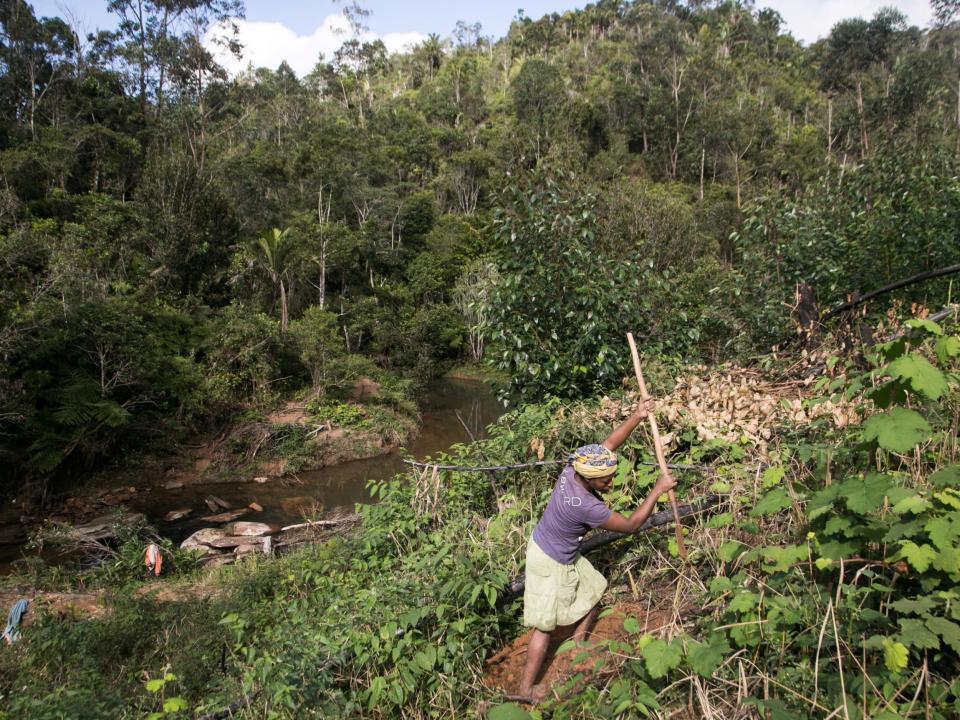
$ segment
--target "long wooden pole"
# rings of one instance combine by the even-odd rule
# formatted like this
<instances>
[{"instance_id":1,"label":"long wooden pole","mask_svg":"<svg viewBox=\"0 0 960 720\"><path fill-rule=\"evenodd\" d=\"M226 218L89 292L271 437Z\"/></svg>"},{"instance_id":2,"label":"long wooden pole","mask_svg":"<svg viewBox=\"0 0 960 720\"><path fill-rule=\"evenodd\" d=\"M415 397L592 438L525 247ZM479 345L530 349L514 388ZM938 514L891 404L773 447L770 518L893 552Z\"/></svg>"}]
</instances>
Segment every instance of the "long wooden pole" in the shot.
<instances>
[{"instance_id":1,"label":"long wooden pole","mask_svg":"<svg viewBox=\"0 0 960 720\"><path fill-rule=\"evenodd\" d=\"M656 457L663 474L670 474L666 461L660 436L654 413L652 411L648 413L648 418L652 435ZM642 373L637 348L632 333L628 333L627 338L631 353L636 377L642 400L647 401L650 397L647 390ZM683 534L676 500L674 492L670 490L668 495L675 522L675 532L678 551L682 559L686 560L687 552L683 540Z\"/></svg>"}]
</instances>

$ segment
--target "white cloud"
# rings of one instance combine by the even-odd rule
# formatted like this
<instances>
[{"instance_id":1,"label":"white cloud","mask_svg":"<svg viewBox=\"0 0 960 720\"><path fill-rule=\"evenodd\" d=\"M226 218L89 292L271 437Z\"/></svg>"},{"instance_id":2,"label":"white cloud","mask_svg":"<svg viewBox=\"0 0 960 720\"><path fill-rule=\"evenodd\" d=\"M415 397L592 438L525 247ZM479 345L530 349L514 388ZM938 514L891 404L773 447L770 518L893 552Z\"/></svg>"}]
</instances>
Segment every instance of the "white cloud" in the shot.
<instances>
[{"instance_id":1,"label":"white cloud","mask_svg":"<svg viewBox=\"0 0 960 720\"><path fill-rule=\"evenodd\" d=\"M834 24L843 19L858 17L869 19L882 7L894 7L906 15L908 24L924 27L929 25L931 14L929 0L759 0L756 7L769 7L779 12L785 21L786 28L798 39L808 44L828 35Z\"/></svg>"},{"instance_id":2,"label":"white cloud","mask_svg":"<svg viewBox=\"0 0 960 720\"><path fill-rule=\"evenodd\" d=\"M217 61L233 76L250 66L275 69L285 60L300 77L313 70L321 54L328 60L343 43L354 36L346 19L341 14L330 14L310 35L299 35L293 30L278 22L254 22L243 20L236 21L240 32L238 38L243 47L242 57L238 59L226 50L213 42L213 37L223 29L218 27L212 28L205 38L205 45L214 55ZM417 32L398 32L378 36L390 52L398 52L424 41L425 36ZM356 37L364 41L371 41L379 38L375 33L366 32Z\"/></svg>"}]
</instances>

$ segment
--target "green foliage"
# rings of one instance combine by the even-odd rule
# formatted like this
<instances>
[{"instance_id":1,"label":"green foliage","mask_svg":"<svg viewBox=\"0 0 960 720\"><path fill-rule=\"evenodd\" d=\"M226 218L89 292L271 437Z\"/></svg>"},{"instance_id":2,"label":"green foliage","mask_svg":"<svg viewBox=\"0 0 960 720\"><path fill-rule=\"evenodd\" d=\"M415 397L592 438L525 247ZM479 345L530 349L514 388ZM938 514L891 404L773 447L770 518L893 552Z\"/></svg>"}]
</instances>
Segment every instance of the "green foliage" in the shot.
<instances>
[{"instance_id":1,"label":"green foliage","mask_svg":"<svg viewBox=\"0 0 960 720\"><path fill-rule=\"evenodd\" d=\"M487 302L489 318L488 338L497 346L496 364L511 375L513 387L526 399L551 394L563 397L581 397L596 388L608 388L619 383L629 362L622 337L632 329L645 349L695 359L726 355L740 330L733 315L704 301L704 288L725 302L740 294L732 271L712 258L692 256L682 237L660 253L684 255L690 270L658 269L648 255L653 246L644 216L635 215L629 236L621 236L619 220L601 215L605 207L593 187L569 174L536 173L507 188L504 209L495 213L494 224L499 244L497 259L500 282ZM697 234L692 226L684 232Z\"/></svg>"}]
</instances>

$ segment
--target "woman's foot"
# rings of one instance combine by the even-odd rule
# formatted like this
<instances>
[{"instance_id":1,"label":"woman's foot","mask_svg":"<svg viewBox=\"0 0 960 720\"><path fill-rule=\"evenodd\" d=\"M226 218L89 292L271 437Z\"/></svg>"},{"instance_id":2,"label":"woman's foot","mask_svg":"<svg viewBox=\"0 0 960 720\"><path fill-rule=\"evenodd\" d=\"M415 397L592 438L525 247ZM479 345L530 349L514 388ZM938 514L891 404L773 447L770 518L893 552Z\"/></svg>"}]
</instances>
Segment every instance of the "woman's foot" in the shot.
<instances>
[{"instance_id":1,"label":"woman's foot","mask_svg":"<svg viewBox=\"0 0 960 720\"><path fill-rule=\"evenodd\" d=\"M526 687L521 686L518 690L518 694L514 696L507 696L507 699L523 702L533 705L537 704L545 698L548 692L548 688L543 684L536 684L531 687Z\"/></svg>"}]
</instances>

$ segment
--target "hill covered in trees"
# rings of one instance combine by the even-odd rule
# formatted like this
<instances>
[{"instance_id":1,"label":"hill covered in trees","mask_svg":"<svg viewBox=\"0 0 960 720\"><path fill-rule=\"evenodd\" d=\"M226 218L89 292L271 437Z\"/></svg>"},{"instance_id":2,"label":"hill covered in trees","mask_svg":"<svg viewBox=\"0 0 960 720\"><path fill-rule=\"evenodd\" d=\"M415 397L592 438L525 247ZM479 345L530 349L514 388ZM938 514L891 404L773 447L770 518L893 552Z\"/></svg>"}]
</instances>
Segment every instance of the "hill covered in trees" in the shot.
<instances>
[{"instance_id":1,"label":"hill covered in trees","mask_svg":"<svg viewBox=\"0 0 960 720\"><path fill-rule=\"evenodd\" d=\"M807 48L792 38L776 12L737 3L601 2L575 12L514 20L506 37L495 40L462 23L453 38L432 37L406 54L388 55L382 43L350 40L301 79L285 65L227 77L203 43L207 32L243 9L218 0L197 3L111 2L118 28L81 37L63 18L37 18L29 4L15 0L2 7L0 150L0 458L10 481L72 474L130 447L160 446L239 410L297 392L334 393L361 374L392 373L427 379L453 362L488 360L508 370L519 393L573 397L617 381L626 357L604 339L632 327L650 350L690 361L751 356L789 335L786 308L798 280L812 284L822 305L902 276L958 261L956 231L960 201L956 162L960 131L958 32L949 3L937 3L943 23L932 29L910 28L894 9L839 23L827 38Z\"/></svg>"}]
</instances>

